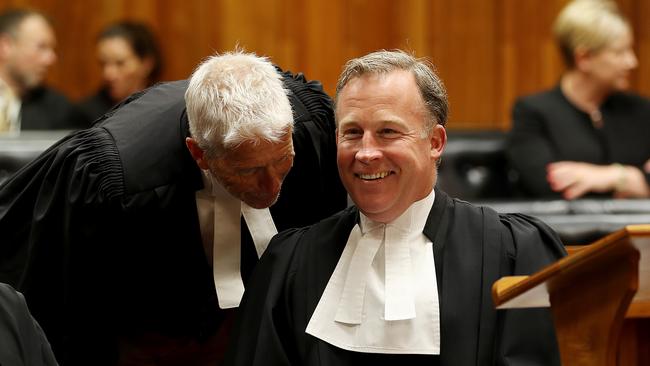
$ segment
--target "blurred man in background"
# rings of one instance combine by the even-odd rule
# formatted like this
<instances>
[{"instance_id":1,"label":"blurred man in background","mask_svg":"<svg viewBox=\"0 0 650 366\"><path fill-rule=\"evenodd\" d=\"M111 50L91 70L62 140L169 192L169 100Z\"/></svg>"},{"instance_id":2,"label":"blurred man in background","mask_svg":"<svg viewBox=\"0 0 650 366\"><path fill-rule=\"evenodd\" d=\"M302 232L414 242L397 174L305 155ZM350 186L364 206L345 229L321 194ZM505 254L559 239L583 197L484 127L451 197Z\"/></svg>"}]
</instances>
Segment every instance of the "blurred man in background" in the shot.
<instances>
[{"instance_id":1,"label":"blurred man in background","mask_svg":"<svg viewBox=\"0 0 650 366\"><path fill-rule=\"evenodd\" d=\"M29 129L73 129L78 127L78 119L72 105L65 96L43 85L48 70L56 61L57 57L55 52L56 38L50 22L43 14L35 11L17 9L0 13L0 132L16 132Z\"/></svg>"}]
</instances>

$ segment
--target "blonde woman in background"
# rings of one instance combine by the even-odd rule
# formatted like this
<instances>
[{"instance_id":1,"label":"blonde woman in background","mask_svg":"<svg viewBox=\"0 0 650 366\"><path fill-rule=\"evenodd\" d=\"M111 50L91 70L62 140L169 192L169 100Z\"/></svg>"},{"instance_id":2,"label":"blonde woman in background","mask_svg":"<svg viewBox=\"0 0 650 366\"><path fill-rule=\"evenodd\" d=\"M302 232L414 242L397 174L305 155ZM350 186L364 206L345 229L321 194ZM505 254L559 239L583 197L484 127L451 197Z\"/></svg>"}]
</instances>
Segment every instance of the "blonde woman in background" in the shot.
<instances>
[{"instance_id":1,"label":"blonde woman in background","mask_svg":"<svg viewBox=\"0 0 650 366\"><path fill-rule=\"evenodd\" d=\"M561 12L555 22L553 30L567 68L556 88L519 99L513 107L513 125L509 140L509 156L514 167L519 171L524 188L531 196L548 198L560 196L566 199L574 199L587 195L626 198L650 196L650 170L647 162L650 157L650 100L625 91L630 87L630 73L639 65L633 49L633 34L629 23L612 1L592 0L577 0L568 4Z\"/></svg>"}]
</instances>

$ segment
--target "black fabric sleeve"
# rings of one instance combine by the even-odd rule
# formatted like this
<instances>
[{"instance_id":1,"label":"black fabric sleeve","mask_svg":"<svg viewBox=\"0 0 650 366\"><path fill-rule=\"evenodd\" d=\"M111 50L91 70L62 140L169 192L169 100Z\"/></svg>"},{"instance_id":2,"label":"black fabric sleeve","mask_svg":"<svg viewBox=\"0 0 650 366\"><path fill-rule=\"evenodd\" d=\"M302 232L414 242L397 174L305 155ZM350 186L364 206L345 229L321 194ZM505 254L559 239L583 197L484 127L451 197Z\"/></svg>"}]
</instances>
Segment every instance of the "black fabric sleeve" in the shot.
<instances>
[{"instance_id":1,"label":"black fabric sleeve","mask_svg":"<svg viewBox=\"0 0 650 366\"><path fill-rule=\"evenodd\" d=\"M554 325L550 308L533 308L529 309L510 309L498 311L498 338L495 365L537 365L541 366L560 365L559 350L556 339ZM502 223L507 229L502 235L502 243L507 259L502 270L503 275L530 275L565 256L566 252L558 237L549 227L539 220L525 215L516 214L512 215L500 215Z\"/></svg>"},{"instance_id":2,"label":"black fabric sleeve","mask_svg":"<svg viewBox=\"0 0 650 366\"><path fill-rule=\"evenodd\" d=\"M23 296L8 285L0 283L0 365L25 366L37 366L58 365L49 343L41 328L29 311Z\"/></svg>"},{"instance_id":3,"label":"black fabric sleeve","mask_svg":"<svg viewBox=\"0 0 650 366\"><path fill-rule=\"evenodd\" d=\"M107 209L108 201L122 194L123 180L118 156L111 138L105 130L97 128L78 132L58 142L0 186L0 232L4 233L0 246L0 282L8 283L24 294L31 312L45 331L58 359L64 362L66 349L74 328L81 324L90 328L90 321L80 314L91 313L87 305L92 293L109 290L92 273L103 273L101 263L110 255L97 239L106 236L107 231L98 231L97 227L103 225L113 230L118 226L110 224L109 218L115 215ZM78 332L80 338L88 342L102 343L87 332ZM93 327L97 329L107 316L103 314L92 321ZM85 240L89 233L96 234L96 240ZM96 213L105 210L106 214L100 215ZM82 319L75 323L71 319Z\"/></svg>"},{"instance_id":4,"label":"black fabric sleeve","mask_svg":"<svg viewBox=\"0 0 650 366\"><path fill-rule=\"evenodd\" d=\"M552 191L546 179L546 166L557 159L550 141L546 137L547 133L544 121L545 116L534 106L532 101L528 99L519 99L514 105L512 115L512 128L508 135L507 150L507 155L512 166L519 174L523 187L528 194L537 197L560 197L558 193Z\"/></svg>"}]
</instances>

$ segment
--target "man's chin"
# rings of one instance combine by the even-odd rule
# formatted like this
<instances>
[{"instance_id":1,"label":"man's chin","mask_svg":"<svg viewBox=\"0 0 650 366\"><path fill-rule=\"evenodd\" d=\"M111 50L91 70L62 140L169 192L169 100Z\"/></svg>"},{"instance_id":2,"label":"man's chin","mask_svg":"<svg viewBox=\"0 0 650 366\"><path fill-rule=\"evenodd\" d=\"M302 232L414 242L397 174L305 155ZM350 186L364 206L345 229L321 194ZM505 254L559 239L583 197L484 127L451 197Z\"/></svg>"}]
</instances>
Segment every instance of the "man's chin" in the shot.
<instances>
[{"instance_id":1,"label":"man's chin","mask_svg":"<svg viewBox=\"0 0 650 366\"><path fill-rule=\"evenodd\" d=\"M277 202L278 198L277 196L273 199L262 200L258 199L244 199L243 201L249 206L256 209L262 209L267 208L271 206Z\"/></svg>"}]
</instances>

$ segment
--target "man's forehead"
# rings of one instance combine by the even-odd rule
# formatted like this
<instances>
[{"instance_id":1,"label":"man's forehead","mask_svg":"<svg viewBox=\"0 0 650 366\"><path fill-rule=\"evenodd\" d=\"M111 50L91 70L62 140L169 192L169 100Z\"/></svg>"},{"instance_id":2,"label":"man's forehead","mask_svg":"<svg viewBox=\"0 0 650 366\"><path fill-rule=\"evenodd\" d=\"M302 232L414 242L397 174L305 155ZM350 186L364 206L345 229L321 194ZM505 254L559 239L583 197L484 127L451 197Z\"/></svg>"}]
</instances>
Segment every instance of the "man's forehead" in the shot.
<instances>
[{"instance_id":1,"label":"man's forehead","mask_svg":"<svg viewBox=\"0 0 650 366\"><path fill-rule=\"evenodd\" d=\"M230 165L236 165L268 161L273 161L286 155L293 152L293 146L291 134L288 134L288 136L284 136L282 140L275 142L262 139L263 140L247 140L236 146L227 150L223 158L233 163Z\"/></svg>"}]
</instances>

